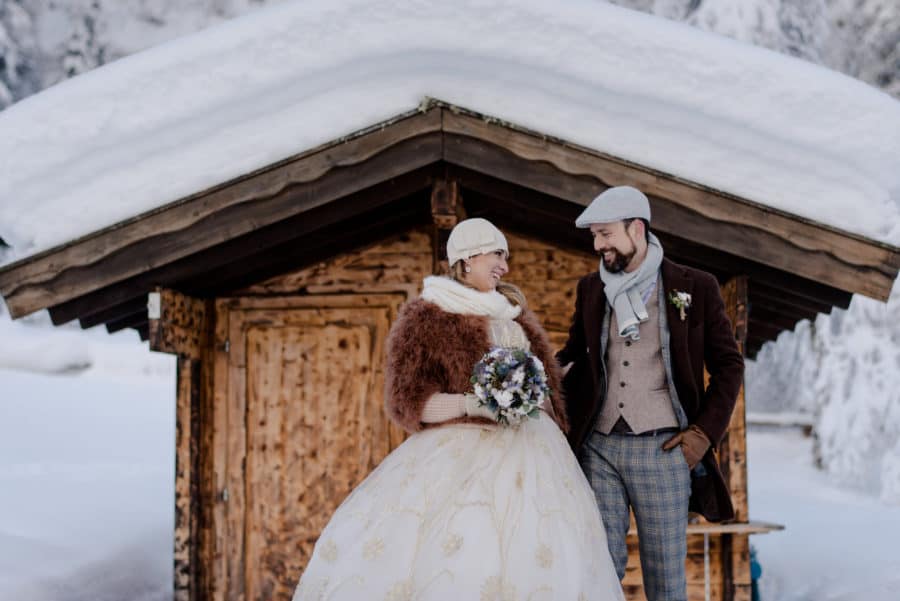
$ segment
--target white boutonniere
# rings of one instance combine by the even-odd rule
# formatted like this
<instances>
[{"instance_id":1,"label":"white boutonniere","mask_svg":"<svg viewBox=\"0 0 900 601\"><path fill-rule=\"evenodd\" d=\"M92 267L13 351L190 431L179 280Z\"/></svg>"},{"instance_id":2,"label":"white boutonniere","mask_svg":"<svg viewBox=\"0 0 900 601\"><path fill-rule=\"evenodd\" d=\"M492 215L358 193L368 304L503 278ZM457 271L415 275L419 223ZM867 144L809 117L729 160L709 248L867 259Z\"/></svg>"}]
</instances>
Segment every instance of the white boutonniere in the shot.
<instances>
[{"instance_id":1,"label":"white boutonniere","mask_svg":"<svg viewBox=\"0 0 900 601\"><path fill-rule=\"evenodd\" d=\"M691 305L692 299L691 294L683 291L674 290L670 292L668 299L670 303L672 303L675 307L679 309L680 318L683 322L686 318L686 311Z\"/></svg>"}]
</instances>

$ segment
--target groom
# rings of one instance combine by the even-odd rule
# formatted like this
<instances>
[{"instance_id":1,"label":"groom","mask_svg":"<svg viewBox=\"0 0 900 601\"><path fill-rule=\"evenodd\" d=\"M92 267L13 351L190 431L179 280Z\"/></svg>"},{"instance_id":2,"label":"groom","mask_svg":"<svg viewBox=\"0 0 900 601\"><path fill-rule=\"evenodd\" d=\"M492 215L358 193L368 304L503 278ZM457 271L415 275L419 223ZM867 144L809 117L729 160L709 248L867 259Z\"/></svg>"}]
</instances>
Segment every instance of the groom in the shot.
<instances>
[{"instance_id":1,"label":"groom","mask_svg":"<svg viewBox=\"0 0 900 601\"><path fill-rule=\"evenodd\" d=\"M620 579L624 577L628 554L626 544L630 508L634 510L647 601L685 601L688 510L697 511L713 522L734 518L730 497L713 450L725 434L743 377L743 363L715 276L665 259L659 240L650 232L650 209L647 197L634 187L613 187L598 195L576 221L577 228L590 228L594 248L601 256L599 269L578 282L575 309L567 343L557 356L567 373L564 382L570 416L570 441L592 486L605 525L610 552ZM704 387L704 364L711 377Z\"/></svg>"}]
</instances>

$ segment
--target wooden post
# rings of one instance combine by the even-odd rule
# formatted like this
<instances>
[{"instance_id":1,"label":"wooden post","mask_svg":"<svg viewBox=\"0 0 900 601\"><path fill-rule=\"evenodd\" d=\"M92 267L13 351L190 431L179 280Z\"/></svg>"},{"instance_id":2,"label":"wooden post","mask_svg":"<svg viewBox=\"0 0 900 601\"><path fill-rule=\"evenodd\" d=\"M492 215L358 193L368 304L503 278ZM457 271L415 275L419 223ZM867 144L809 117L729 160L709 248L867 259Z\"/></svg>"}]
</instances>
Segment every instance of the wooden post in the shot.
<instances>
[{"instance_id":1,"label":"wooden post","mask_svg":"<svg viewBox=\"0 0 900 601\"><path fill-rule=\"evenodd\" d=\"M449 233L460 220L465 218L464 210L459 192L458 182L447 178L440 178L434 182L431 195L431 210L433 222L433 234L432 239L433 261L432 272L436 274L443 273L448 266L446 259L446 244Z\"/></svg>"},{"instance_id":2,"label":"wooden post","mask_svg":"<svg viewBox=\"0 0 900 601\"><path fill-rule=\"evenodd\" d=\"M206 333L206 306L203 300L190 297L169 289L158 288L148 295L149 343L151 350L173 354L186 359L200 360Z\"/></svg>"},{"instance_id":3,"label":"wooden post","mask_svg":"<svg viewBox=\"0 0 900 601\"><path fill-rule=\"evenodd\" d=\"M202 583L201 531L203 522L201 440L201 423L209 412L204 406L203 363L204 348L209 337L207 317L210 313L205 301L189 297L172 290L158 288L148 296L148 337L151 350L177 355L175 499L173 600L178 601L194 601L206 597Z\"/></svg>"},{"instance_id":4,"label":"wooden post","mask_svg":"<svg viewBox=\"0 0 900 601\"><path fill-rule=\"evenodd\" d=\"M720 456L723 460L721 468L732 495L736 522L747 522L748 517L745 403L744 388L742 384L727 433L719 447ZM750 601L749 536L745 535L722 534L722 553L723 597L724 601ZM722 288L722 293L728 315L731 320L738 348L744 355L748 325L748 276L738 276L728 281Z\"/></svg>"}]
</instances>

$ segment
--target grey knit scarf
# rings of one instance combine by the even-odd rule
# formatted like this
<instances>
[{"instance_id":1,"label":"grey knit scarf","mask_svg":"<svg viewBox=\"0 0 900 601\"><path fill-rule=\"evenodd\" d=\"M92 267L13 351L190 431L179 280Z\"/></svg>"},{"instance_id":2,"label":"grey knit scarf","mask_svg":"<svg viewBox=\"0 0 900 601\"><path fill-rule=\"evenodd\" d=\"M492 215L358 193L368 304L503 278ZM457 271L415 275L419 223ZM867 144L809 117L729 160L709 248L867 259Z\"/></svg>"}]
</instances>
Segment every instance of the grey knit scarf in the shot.
<instances>
[{"instance_id":1,"label":"grey knit scarf","mask_svg":"<svg viewBox=\"0 0 900 601\"><path fill-rule=\"evenodd\" d=\"M618 334L622 337L627 337L633 340L639 340L639 324L649 318L642 295L649 288L656 282L663 257L663 249L658 239L650 232L647 254L644 260L634 272L611 273L607 271L601 258L599 272L605 287L605 293L609 303L615 312L619 330Z\"/></svg>"}]
</instances>

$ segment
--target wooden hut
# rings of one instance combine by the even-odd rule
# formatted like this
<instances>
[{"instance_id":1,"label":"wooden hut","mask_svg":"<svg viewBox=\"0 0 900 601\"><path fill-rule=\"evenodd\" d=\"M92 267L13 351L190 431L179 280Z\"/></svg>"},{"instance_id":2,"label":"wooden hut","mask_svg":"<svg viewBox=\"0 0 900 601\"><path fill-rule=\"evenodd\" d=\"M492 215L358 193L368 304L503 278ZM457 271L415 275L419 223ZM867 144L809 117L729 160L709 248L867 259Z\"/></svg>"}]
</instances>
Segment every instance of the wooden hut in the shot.
<instances>
[{"instance_id":1,"label":"wooden hut","mask_svg":"<svg viewBox=\"0 0 900 601\"><path fill-rule=\"evenodd\" d=\"M847 305L853 292L885 300L900 266L900 250L595 151L434 100L423 107L95 233L0 269L0 289L14 318L47 308L56 325L77 319L85 329L103 323L110 332L133 327L153 350L177 355L176 518L174 536L175 600L288 600L323 525L346 494L404 438L382 412L384 339L401 303L417 294L423 277L442 270L441 250L449 229L463 216L487 216L510 234L511 280L522 287L557 345L566 337L576 280L597 267L588 236L573 227L574 218L593 197L608 186L630 184L644 190L652 200L653 226L669 258L713 272L721 282L739 344L749 356L800 320ZM688 568L690 599L750 600L749 534L767 528L749 521L743 397L719 451L735 501L736 521L725 525L698 523L690 525ZM636 541L634 537L625 584L629 599L643 599Z\"/></svg>"}]
</instances>

